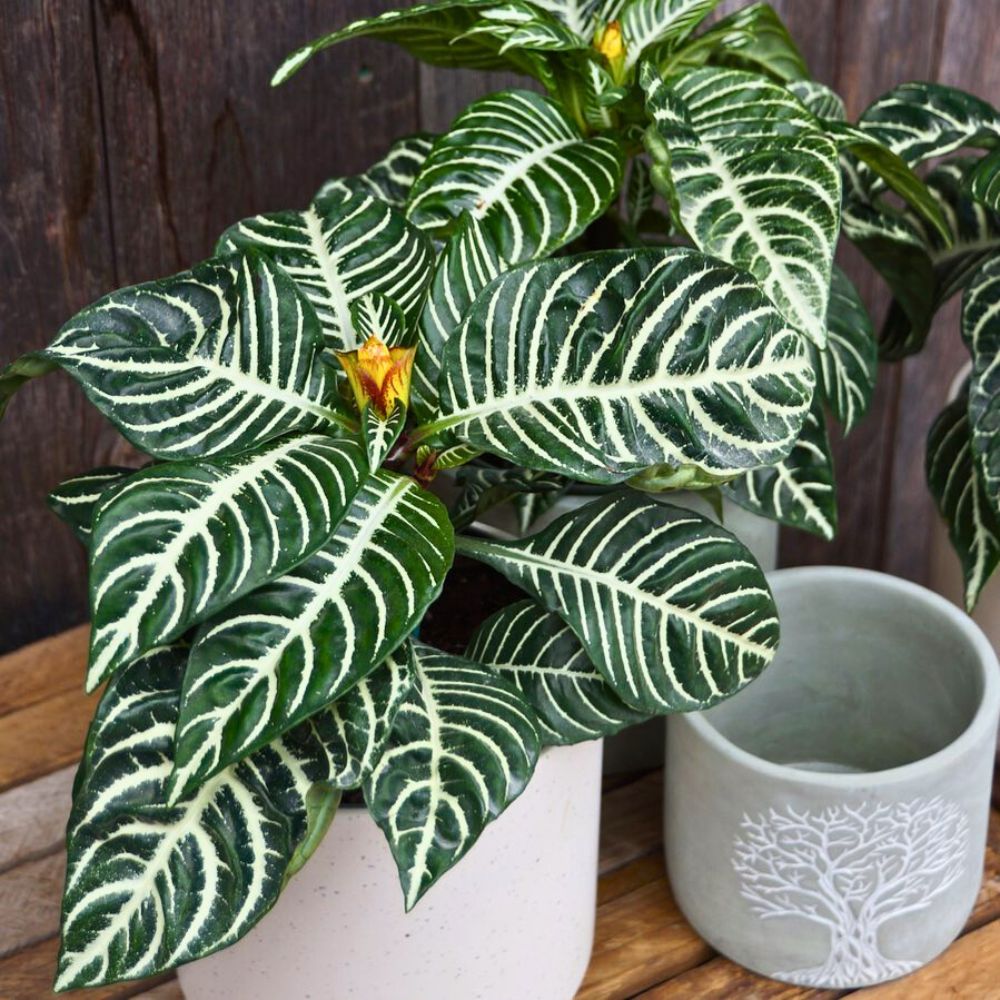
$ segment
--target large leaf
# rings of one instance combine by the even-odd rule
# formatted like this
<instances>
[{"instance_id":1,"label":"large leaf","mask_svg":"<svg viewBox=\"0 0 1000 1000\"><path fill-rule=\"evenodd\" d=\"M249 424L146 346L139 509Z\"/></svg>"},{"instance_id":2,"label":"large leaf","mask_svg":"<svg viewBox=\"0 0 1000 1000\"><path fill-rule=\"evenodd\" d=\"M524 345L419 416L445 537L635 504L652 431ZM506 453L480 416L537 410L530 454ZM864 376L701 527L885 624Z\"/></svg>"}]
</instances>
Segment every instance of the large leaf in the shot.
<instances>
[{"instance_id":1,"label":"large leaf","mask_svg":"<svg viewBox=\"0 0 1000 1000\"><path fill-rule=\"evenodd\" d=\"M618 16L626 48L625 67L630 68L638 63L643 54L653 45L677 48L718 4L721 0L626 0Z\"/></svg>"},{"instance_id":2,"label":"large leaf","mask_svg":"<svg viewBox=\"0 0 1000 1000\"><path fill-rule=\"evenodd\" d=\"M813 348L815 363L819 376L817 391L847 432L852 430L866 413L871 403L877 375L877 344L870 317L856 288L843 271L834 265L827 319L828 341L824 350Z\"/></svg>"},{"instance_id":3,"label":"large leaf","mask_svg":"<svg viewBox=\"0 0 1000 1000\"><path fill-rule=\"evenodd\" d=\"M530 0L532 5L549 13L568 26L578 37L589 43L600 25L609 21L617 16L623 4L623 0Z\"/></svg>"},{"instance_id":4,"label":"large leaf","mask_svg":"<svg viewBox=\"0 0 1000 1000\"><path fill-rule=\"evenodd\" d=\"M671 80L668 86L647 66L642 76L649 110L660 138L669 148L669 172L679 203L680 220L698 248L752 272L789 321L821 347L825 343L827 306L833 258L840 222L841 181L837 147L813 123L812 117L789 92L757 77L737 71L702 69ZM677 128L678 110L687 111L688 128ZM660 150L654 143L649 150L656 158Z\"/></svg>"},{"instance_id":5,"label":"large leaf","mask_svg":"<svg viewBox=\"0 0 1000 1000\"><path fill-rule=\"evenodd\" d=\"M314 198L314 203L324 203L337 194L345 199L361 191L399 209L404 207L412 185L433 144L434 136L427 133L419 133L398 140L392 145L386 155L361 174L343 178L332 179L321 187Z\"/></svg>"},{"instance_id":6,"label":"large leaf","mask_svg":"<svg viewBox=\"0 0 1000 1000\"><path fill-rule=\"evenodd\" d=\"M1000 113L986 102L966 92L942 84L914 82L903 84L881 97L864 112L859 120L859 127L872 134L912 166L933 158L943 156L965 146L997 146L1000 142Z\"/></svg>"},{"instance_id":7,"label":"large leaf","mask_svg":"<svg viewBox=\"0 0 1000 1000\"><path fill-rule=\"evenodd\" d=\"M555 102L529 91L506 91L476 101L457 118L450 130L437 141L413 187L409 205L409 219L426 229L451 235L438 261L428 301L421 318L415 385L427 415L433 410L443 347L487 283L504 269L544 256L575 238L604 211L618 192L622 180L623 154L618 142L606 136L587 138Z\"/></svg>"},{"instance_id":8,"label":"large leaf","mask_svg":"<svg viewBox=\"0 0 1000 1000\"><path fill-rule=\"evenodd\" d=\"M159 464L134 475L99 507L90 548L91 611L92 623L87 689L92 690L126 662L156 645L168 642L246 593L291 570L325 543L348 509L367 470L364 451L353 441L336 441L316 434L282 439L227 460Z\"/></svg>"},{"instance_id":9,"label":"large leaf","mask_svg":"<svg viewBox=\"0 0 1000 1000\"><path fill-rule=\"evenodd\" d=\"M646 715L627 706L615 693L589 659L581 643L561 618L527 599L506 607L484 622L473 637L466 654L468 658L489 667L510 681L519 689L535 710L544 746L572 744L614 734L645 719Z\"/></svg>"},{"instance_id":10,"label":"large leaf","mask_svg":"<svg viewBox=\"0 0 1000 1000\"><path fill-rule=\"evenodd\" d=\"M496 4L496 0L438 0L357 20L336 31L325 35L291 53L276 70L271 81L274 86L284 83L317 53L342 41L362 37L372 37L398 44L424 62L446 66L460 66L484 70L524 69L524 63L517 53L500 54L501 41L487 34L468 34L469 30L481 22L480 11Z\"/></svg>"},{"instance_id":11,"label":"large leaf","mask_svg":"<svg viewBox=\"0 0 1000 1000\"><path fill-rule=\"evenodd\" d=\"M502 544L459 537L459 551L493 566L568 624L620 699L638 710L657 713L705 708L741 689L768 664L778 645L778 620L764 575L747 550L732 535L701 515L654 501L623 489L566 514L527 539Z\"/></svg>"},{"instance_id":12,"label":"large leaf","mask_svg":"<svg viewBox=\"0 0 1000 1000\"><path fill-rule=\"evenodd\" d=\"M52 372L57 368L56 364L44 356L43 352L32 352L22 356L0 369L0 419L2 419L11 398L16 391L27 382L33 379Z\"/></svg>"},{"instance_id":13,"label":"large leaf","mask_svg":"<svg viewBox=\"0 0 1000 1000\"><path fill-rule=\"evenodd\" d=\"M983 490L1000 518L1000 256L994 256L981 267L965 292L962 310L962 335L972 355L972 370L969 388L969 413L972 446Z\"/></svg>"},{"instance_id":14,"label":"large leaf","mask_svg":"<svg viewBox=\"0 0 1000 1000\"><path fill-rule=\"evenodd\" d=\"M144 977L208 954L236 941L275 903L294 854L309 833L315 801L309 789L328 772L322 749L305 740L292 746L279 742L254 754L249 760L222 772L193 797L173 807L165 804L165 783L170 770L179 691L188 650L174 646L150 653L119 674L105 690L89 733L85 755L77 776L67 836L68 867L63 906L62 939L56 988L60 990Z\"/></svg>"},{"instance_id":15,"label":"large leaf","mask_svg":"<svg viewBox=\"0 0 1000 1000\"><path fill-rule=\"evenodd\" d=\"M521 793L532 775L539 751L539 736L533 711L515 687L482 666L419 644L414 645L414 686L398 712L386 749L364 787L369 810L387 837L400 874L406 909L411 910L423 894L470 849L484 828Z\"/></svg>"},{"instance_id":16,"label":"large leaf","mask_svg":"<svg viewBox=\"0 0 1000 1000\"><path fill-rule=\"evenodd\" d=\"M183 691L175 772L171 780L172 802L214 774L340 697L384 660L414 628L438 593L453 556L453 533L442 502L406 477L383 471L369 477L331 539L293 572L238 600L200 629L194 645Z\"/></svg>"},{"instance_id":17,"label":"large leaf","mask_svg":"<svg viewBox=\"0 0 1000 1000\"><path fill-rule=\"evenodd\" d=\"M79 476L66 480L48 495L47 500L53 512L71 528L76 536L85 546L89 545L96 507L103 496L113 487L119 484L136 470L123 467L101 467Z\"/></svg>"},{"instance_id":18,"label":"large leaf","mask_svg":"<svg viewBox=\"0 0 1000 1000\"><path fill-rule=\"evenodd\" d=\"M407 222L402 213L369 194L359 193L346 197L334 191L302 212L286 211L261 215L244 220L227 230L219 240L220 252L255 247L280 264L313 305L322 324L328 347L346 352L359 346L350 315L353 302L376 292L395 300L410 321L415 321L431 276L432 250L426 238Z\"/></svg>"},{"instance_id":19,"label":"large leaf","mask_svg":"<svg viewBox=\"0 0 1000 1000\"><path fill-rule=\"evenodd\" d=\"M665 250L616 251L557 259L517 269L498 278L481 296L446 348L442 385L441 419L423 430L451 428L461 438L517 464L597 483L619 482L653 465L693 466L723 476L781 459L795 442L810 401L814 378L803 339L790 328L747 273L693 251L676 248Z\"/></svg>"},{"instance_id":20,"label":"large leaf","mask_svg":"<svg viewBox=\"0 0 1000 1000\"><path fill-rule=\"evenodd\" d=\"M1000 520L985 490L979 464L974 460L968 411L969 401L967 385L957 398L944 409L932 427L928 437L926 470L928 483L938 508L948 527L950 539L962 565L965 587L965 604L968 611L973 610L984 587L1000 562Z\"/></svg>"},{"instance_id":21,"label":"large leaf","mask_svg":"<svg viewBox=\"0 0 1000 1000\"><path fill-rule=\"evenodd\" d=\"M804 424L800 437L788 457L774 465L758 468L722 487L724 494L744 508L786 525L808 531L828 541L836 535L837 507L833 464L822 405L816 400Z\"/></svg>"},{"instance_id":22,"label":"large leaf","mask_svg":"<svg viewBox=\"0 0 1000 1000\"><path fill-rule=\"evenodd\" d=\"M313 309L288 276L263 255L249 254L211 259L173 277L116 291L84 310L65 325L44 355L68 371L83 387L89 399L137 447L156 458L173 459L234 454L293 431L332 430L351 423L338 408L333 372L317 358L323 346L322 331Z\"/></svg>"}]
</instances>

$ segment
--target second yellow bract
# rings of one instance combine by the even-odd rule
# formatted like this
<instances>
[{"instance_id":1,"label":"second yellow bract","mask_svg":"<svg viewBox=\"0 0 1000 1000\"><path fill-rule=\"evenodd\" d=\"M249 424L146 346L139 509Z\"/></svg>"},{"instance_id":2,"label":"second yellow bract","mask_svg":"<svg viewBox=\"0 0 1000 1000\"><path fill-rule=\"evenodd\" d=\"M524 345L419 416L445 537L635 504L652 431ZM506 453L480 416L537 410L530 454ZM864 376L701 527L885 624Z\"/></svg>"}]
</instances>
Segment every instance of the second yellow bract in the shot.
<instances>
[{"instance_id":1,"label":"second yellow bract","mask_svg":"<svg viewBox=\"0 0 1000 1000\"><path fill-rule=\"evenodd\" d=\"M371 335L358 350L347 352L337 352L337 357L346 373L360 411L370 404L382 418L387 418L392 412L397 402L408 405L412 372L416 348L389 347L376 336Z\"/></svg>"}]
</instances>

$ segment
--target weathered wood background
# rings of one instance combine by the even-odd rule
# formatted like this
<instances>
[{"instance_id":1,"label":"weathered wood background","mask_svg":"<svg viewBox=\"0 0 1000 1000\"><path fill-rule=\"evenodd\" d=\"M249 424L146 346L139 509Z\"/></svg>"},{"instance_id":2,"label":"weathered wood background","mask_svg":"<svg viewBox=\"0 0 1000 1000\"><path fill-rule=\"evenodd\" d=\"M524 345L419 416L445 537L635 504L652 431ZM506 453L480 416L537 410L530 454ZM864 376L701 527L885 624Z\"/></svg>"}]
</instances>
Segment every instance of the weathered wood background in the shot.
<instances>
[{"instance_id":1,"label":"weathered wood background","mask_svg":"<svg viewBox=\"0 0 1000 1000\"><path fill-rule=\"evenodd\" d=\"M0 21L0 363L45 344L61 323L83 305L114 287L178 271L208 254L218 233L231 222L254 212L301 206L326 177L359 169L380 154L393 137L422 128L440 130L467 99L508 84L510 77L426 69L392 46L358 41L331 51L277 92L268 87L269 74L287 52L319 32L392 6L378 0L2 0ZM41 380L18 394L0 431L0 652L85 619L85 565L80 548L45 509L44 493L65 477L114 460L124 447L64 375ZM837 562L883 569L925 581L932 510L923 485L922 441L961 357L955 329L940 329L922 357L884 371L873 414L839 450L841 533L831 546L788 532L783 542L784 562ZM995 0L777 0L818 78L840 90L854 115L883 91L904 79L933 79L969 88L1000 103L1000 4ZM860 261L846 261L874 311L884 308L884 294ZM954 327L954 310L942 317L940 327Z\"/></svg>"}]
</instances>

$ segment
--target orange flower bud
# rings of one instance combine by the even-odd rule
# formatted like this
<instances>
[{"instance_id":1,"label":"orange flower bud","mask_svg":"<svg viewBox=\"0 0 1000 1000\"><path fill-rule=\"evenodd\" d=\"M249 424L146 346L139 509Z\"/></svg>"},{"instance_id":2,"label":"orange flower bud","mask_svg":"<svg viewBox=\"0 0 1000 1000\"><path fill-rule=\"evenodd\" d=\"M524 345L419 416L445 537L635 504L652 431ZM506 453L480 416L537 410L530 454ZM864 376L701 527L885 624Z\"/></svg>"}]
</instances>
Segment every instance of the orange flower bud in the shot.
<instances>
[{"instance_id":1,"label":"orange flower bud","mask_svg":"<svg viewBox=\"0 0 1000 1000\"><path fill-rule=\"evenodd\" d=\"M372 334L358 350L347 352L337 352L338 360L346 373L360 411L370 404L381 418L386 419L393 411L397 402L407 405L409 400L412 371L416 348L388 347L376 336Z\"/></svg>"}]
</instances>

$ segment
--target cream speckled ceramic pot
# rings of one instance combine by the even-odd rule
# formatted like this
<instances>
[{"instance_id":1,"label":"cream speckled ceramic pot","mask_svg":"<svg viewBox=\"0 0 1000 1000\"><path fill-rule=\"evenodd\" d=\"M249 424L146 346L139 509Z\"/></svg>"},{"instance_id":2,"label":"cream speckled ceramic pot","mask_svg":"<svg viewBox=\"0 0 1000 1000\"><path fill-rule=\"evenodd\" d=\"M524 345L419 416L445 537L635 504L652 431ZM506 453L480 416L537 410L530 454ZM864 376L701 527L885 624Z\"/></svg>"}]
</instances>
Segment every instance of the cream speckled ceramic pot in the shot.
<instances>
[{"instance_id":1,"label":"cream speckled ceramic pot","mask_svg":"<svg viewBox=\"0 0 1000 1000\"><path fill-rule=\"evenodd\" d=\"M395 867L383 835L363 808L342 808L320 847L258 926L233 947L180 969L180 982L187 1000L568 1000L574 996L588 965L593 940L601 782L601 742L544 750L528 788L483 834L464 859L435 885L409 915L405 914Z\"/></svg>"}]
</instances>

